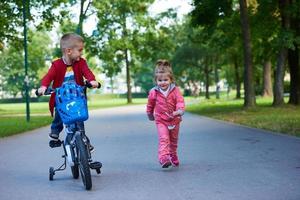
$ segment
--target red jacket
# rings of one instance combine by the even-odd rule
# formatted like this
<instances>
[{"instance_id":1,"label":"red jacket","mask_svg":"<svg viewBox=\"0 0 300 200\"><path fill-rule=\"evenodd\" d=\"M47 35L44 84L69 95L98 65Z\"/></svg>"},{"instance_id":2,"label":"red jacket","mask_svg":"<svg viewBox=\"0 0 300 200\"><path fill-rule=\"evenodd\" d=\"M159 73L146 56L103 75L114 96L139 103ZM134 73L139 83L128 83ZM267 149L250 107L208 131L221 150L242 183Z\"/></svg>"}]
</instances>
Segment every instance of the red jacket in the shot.
<instances>
[{"instance_id":1,"label":"red jacket","mask_svg":"<svg viewBox=\"0 0 300 200\"><path fill-rule=\"evenodd\" d=\"M67 66L63 61L61 58L52 62L52 64L46 75L42 78L41 83L41 85L47 87L53 82L52 87L53 89L57 88L61 86L64 80L64 77L66 72ZM83 86L84 85L84 81L83 77L89 81L89 82L95 80L95 76L89 68L86 62L82 57L80 60L75 62L72 66L73 66L74 77L76 83ZM52 94L49 101L49 109L51 113L52 117L53 116L53 112L55 105L55 93L52 93Z\"/></svg>"},{"instance_id":2,"label":"red jacket","mask_svg":"<svg viewBox=\"0 0 300 200\"><path fill-rule=\"evenodd\" d=\"M181 116L173 116L173 111L175 111L179 110L183 111L185 110L185 106L184 99L180 92L178 87L171 83L171 87L169 92L167 96L166 97L159 91L158 87L154 87L154 88L150 90L148 97L147 110L146 109L147 114L154 114L155 119L156 123L162 123L168 126L171 125L175 125L179 124L181 120Z\"/></svg>"}]
</instances>

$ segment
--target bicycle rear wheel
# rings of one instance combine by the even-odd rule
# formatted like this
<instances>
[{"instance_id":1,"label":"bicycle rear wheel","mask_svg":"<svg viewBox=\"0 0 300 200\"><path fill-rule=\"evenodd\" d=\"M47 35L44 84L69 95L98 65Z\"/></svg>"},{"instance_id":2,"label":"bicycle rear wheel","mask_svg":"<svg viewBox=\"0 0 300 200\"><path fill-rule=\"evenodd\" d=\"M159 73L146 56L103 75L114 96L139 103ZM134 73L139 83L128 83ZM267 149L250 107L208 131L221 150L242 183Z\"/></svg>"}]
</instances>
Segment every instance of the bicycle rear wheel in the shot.
<instances>
[{"instance_id":1,"label":"bicycle rear wheel","mask_svg":"<svg viewBox=\"0 0 300 200\"><path fill-rule=\"evenodd\" d=\"M90 190L92 187L92 183L90 169L88 159L88 154L86 146L82 140L81 134L76 134L76 145L78 152L78 157L79 169L81 176L82 180L86 190Z\"/></svg>"}]
</instances>

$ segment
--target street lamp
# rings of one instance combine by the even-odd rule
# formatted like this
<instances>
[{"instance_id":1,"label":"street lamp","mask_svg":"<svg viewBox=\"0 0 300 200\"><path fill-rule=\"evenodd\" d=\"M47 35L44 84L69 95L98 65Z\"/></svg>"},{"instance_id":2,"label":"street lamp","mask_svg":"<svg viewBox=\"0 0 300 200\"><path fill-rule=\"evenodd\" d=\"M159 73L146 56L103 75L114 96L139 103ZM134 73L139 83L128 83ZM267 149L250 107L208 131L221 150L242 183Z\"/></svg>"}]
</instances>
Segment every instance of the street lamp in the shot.
<instances>
[{"instance_id":1,"label":"street lamp","mask_svg":"<svg viewBox=\"0 0 300 200\"><path fill-rule=\"evenodd\" d=\"M28 123L30 120L30 115L29 100L28 87L29 83L28 72L28 66L27 43L27 31L26 22L27 24L26 15L26 0L23 0L23 18L24 36L24 60L25 74L25 78L24 83L25 87L26 105L26 119Z\"/></svg>"}]
</instances>

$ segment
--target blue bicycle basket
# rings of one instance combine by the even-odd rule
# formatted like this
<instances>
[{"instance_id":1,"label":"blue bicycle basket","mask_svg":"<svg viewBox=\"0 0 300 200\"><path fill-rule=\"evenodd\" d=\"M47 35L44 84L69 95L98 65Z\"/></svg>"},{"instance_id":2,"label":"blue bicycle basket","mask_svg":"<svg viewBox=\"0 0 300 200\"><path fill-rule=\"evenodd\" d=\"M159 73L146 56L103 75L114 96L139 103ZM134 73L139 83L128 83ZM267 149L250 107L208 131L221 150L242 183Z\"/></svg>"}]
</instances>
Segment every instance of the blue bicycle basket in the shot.
<instances>
[{"instance_id":1,"label":"blue bicycle basket","mask_svg":"<svg viewBox=\"0 0 300 200\"><path fill-rule=\"evenodd\" d=\"M56 89L56 96L55 98L56 108L64 124L71 124L78 121L84 121L88 119L88 115L87 102L86 97L82 88L82 87L74 83L64 83L61 87Z\"/></svg>"}]
</instances>

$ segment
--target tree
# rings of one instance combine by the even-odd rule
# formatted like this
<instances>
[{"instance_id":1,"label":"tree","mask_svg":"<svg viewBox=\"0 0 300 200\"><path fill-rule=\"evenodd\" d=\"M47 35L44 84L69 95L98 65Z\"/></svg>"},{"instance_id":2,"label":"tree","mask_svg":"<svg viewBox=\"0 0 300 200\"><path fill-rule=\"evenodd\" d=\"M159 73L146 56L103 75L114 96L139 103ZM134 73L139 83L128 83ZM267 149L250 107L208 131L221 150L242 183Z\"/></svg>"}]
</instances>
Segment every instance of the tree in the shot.
<instances>
[{"instance_id":1,"label":"tree","mask_svg":"<svg viewBox=\"0 0 300 200\"><path fill-rule=\"evenodd\" d=\"M92 1L90 0L86 1L88 0L80 0L80 5L79 20L76 31L78 35L83 35L83 30L82 32L83 28L82 29L84 20L88 17L87 14L88 11L90 6L91 6ZM87 2L87 4L85 7L85 3Z\"/></svg>"},{"instance_id":2,"label":"tree","mask_svg":"<svg viewBox=\"0 0 300 200\"><path fill-rule=\"evenodd\" d=\"M18 30L23 27L22 18L22 0L7 0L3 1L0 1L0 26L2 27L0 31L0 51L3 46L11 41L22 38L22 33ZM48 30L52 28L55 21L58 21L66 16L66 13L64 9L59 10L59 14L56 13L58 8L68 5L69 0L29 0L27 6L28 22L37 27L47 28ZM31 12L34 10L36 12Z\"/></svg>"},{"instance_id":3,"label":"tree","mask_svg":"<svg viewBox=\"0 0 300 200\"><path fill-rule=\"evenodd\" d=\"M279 51L277 61L277 63L275 75L274 98L273 102L273 106L279 106L283 104L284 104L284 95L283 97L284 90L283 85L284 71L285 61L286 63L287 51L288 51L286 45L285 46L284 36L288 30L290 26L290 18L287 12L287 8L289 5L289 0L279 0L279 6L281 19L282 33L281 31L282 36L278 38L282 40L280 40L280 42Z\"/></svg>"},{"instance_id":4,"label":"tree","mask_svg":"<svg viewBox=\"0 0 300 200\"><path fill-rule=\"evenodd\" d=\"M290 2L291 4L289 8L290 18L290 26L292 38L291 46L288 50L288 62L290 74L290 94L289 103L292 104L296 105L300 105L300 50L299 52L300 46L300 22L299 24L300 16L300 3L299 1L291 0Z\"/></svg>"},{"instance_id":5,"label":"tree","mask_svg":"<svg viewBox=\"0 0 300 200\"><path fill-rule=\"evenodd\" d=\"M230 18L236 11L237 4L230 0L225 1L209 0L211 1L201 0L193 0L195 8L191 13L194 25L201 25L208 29L212 30L217 27L219 21ZM247 6L245 0L239 0L240 15L241 23L241 28L243 37L244 51L244 87L245 91L244 104L245 107L251 107L255 106L255 96L253 84L253 68L251 50L250 29L250 25L248 19L248 11Z\"/></svg>"},{"instance_id":6,"label":"tree","mask_svg":"<svg viewBox=\"0 0 300 200\"><path fill-rule=\"evenodd\" d=\"M114 64L109 67L109 71L115 73L120 71L122 65L124 65L126 69L127 95L127 102L132 103L131 84L131 68L135 66L135 62L136 56L140 50L140 34L144 32L145 29L149 28L149 16L147 12L148 7L154 0L142 0L137 2L128 0L114 1L105 0L100 2L92 2L96 10L98 19L97 30L91 40L91 44L92 52L100 58L103 63L109 63ZM106 55L103 55L104 51Z\"/></svg>"},{"instance_id":7,"label":"tree","mask_svg":"<svg viewBox=\"0 0 300 200\"><path fill-rule=\"evenodd\" d=\"M9 93L14 96L20 94L24 97L24 78L25 80L23 61L23 48L17 40L15 43L11 42L8 48L5 49L1 54L0 69L2 81L3 90ZM39 78L37 72L45 67L45 58L50 56L51 52L49 47L51 43L50 37L45 32L29 31L29 38L28 47L29 45L28 53L29 56L28 61L29 69L28 73L29 81L29 89L36 88L39 84Z\"/></svg>"},{"instance_id":8,"label":"tree","mask_svg":"<svg viewBox=\"0 0 300 200\"><path fill-rule=\"evenodd\" d=\"M246 0L239 0L240 9L241 25L243 39L244 53L244 86L245 94L244 103L244 107L248 108L256 106L255 105L255 95L253 83L253 70L252 55L251 42L250 29L250 25L248 17L247 3Z\"/></svg>"}]
</instances>

